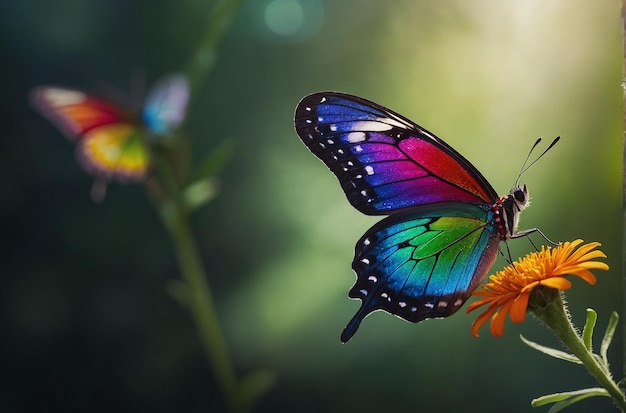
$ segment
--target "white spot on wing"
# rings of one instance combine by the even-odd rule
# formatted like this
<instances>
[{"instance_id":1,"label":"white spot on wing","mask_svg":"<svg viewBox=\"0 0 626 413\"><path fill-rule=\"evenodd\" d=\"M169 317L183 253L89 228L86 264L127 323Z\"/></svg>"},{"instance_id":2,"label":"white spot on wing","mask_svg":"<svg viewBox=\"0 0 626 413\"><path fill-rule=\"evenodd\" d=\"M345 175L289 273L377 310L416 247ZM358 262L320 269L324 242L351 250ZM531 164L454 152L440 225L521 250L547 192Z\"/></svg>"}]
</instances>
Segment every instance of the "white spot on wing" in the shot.
<instances>
[{"instance_id":1,"label":"white spot on wing","mask_svg":"<svg viewBox=\"0 0 626 413\"><path fill-rule=\"evenodd\" d=\"M389 123L384 123L380 121L360 121L354 123L354 128L357 130L369 131L373 131L378 132L391 130L393 126L388 124ZM387 122L387 119L384 120Z\"/></svg>"},{"instance_id":2,"label":"white spot on wing","mask_svg":"<svg viewBox=\"0 0 626 413\"><path fill-rule=\"evenodd\" d=\"M370 165L368 165L364 168L367 175L372 175L374 174L374 170L372 166Z\"/></svg>"},{"instance_id":3,"label":"white spot on wing","mask_svg":"<svg viewBox=\"0 0 626 413\"><path fill-rule=\"evenodd\" d=\"M462 299L458 299L454 302L454 306L456 307L460 306L463 302L463 300Z\"/></svg>"},{"instance_id":4,"label":"white spot on wing","mask_svg":"<svg viewBox=\"0 0 626 413\"><path fill-rule=\"evenodd\" d=\"M348 134L347 135L347 141L350 143L362 142L366 140L366 134L363 132L352 132Z\"/></svg>"},{"instance_id":5,"label":"white spot on wing","mask_svg":"<svg viewBox=\"0 0 626 413\"><path fill-rule=\"evenodd\" d=\"M83 102L86 98L86 94L78 91L69 90L53 88L48 88L50 89L46 89L42 92L42 96L46 101L54 106L60 106L76 104Z\"/></svg>"}]
</instances>

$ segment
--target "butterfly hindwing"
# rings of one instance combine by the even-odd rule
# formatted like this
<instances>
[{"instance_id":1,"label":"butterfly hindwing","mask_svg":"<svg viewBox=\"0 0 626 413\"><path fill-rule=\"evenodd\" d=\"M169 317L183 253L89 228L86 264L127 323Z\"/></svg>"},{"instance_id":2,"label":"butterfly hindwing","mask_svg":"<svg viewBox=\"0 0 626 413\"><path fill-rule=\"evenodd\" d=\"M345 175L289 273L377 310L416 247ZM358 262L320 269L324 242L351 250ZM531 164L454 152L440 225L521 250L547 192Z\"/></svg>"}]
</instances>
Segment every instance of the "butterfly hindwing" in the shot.
<instances>
[{"instance_id":1,"label":"butterfly hindwing","mask_svg":"<svg viewBox=\"0 0 626 413\"><path fill-rule=\"evenodd\" d=\"M348 341L356 331L361 321L370 313L377 310L383 310L412 322L418 322L426 318L446 317L457 311L464 303L472 291L484 277L496 258L500 238L492 223L492 212L483 206L457 203L447 203L430 206L423 206L390 216L372 227L357 243L352 267L357 275L357 281L350 291L348 296L362 300L361 307L342 334L342 342Z\"/></svg>"},{"instance_id":2,"label":"butterfly hindwing","mask_svg":"<svg viewBox=\"0 0 626 413\"><path fill-rule=\"evenodd\" d=\"M465 158L444 142L431 133L398 114L373 102L355 96L333 92L322 92L306 96L296 108L295 127L300 137L307 147L326 164L337 177L350 203L363 213L372 215L387 214L409 207L449 201L482 204L492 204L497 198L496 192L481 174Z\"/></svg>"}]
</instances>

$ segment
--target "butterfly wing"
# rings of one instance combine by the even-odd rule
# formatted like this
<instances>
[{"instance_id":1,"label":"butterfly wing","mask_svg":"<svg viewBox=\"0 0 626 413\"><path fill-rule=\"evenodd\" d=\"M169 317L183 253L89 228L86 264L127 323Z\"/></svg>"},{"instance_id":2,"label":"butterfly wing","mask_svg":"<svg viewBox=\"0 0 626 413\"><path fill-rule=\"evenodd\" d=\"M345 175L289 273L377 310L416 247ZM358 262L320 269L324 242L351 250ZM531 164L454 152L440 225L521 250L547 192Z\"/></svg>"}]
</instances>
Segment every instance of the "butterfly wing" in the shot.
<instances>
[{"instance_id":1,"label":"butterfly wing","mask_svg":"<svg viewBox=\"0 0 626 413\"><path fill-rule=\"evenodd\" d=\"M78 157L85 169L106 180L114 178L121 180L138 180L144 177L148 164L148 158L140 132L140 121L135 113L119 105L87 94L79 90L45 86L34 89L31 95L31 101L34 107L70 138L78 140L77 147Z\"/></svg>"},{"instance_id":2,"label":"butterfly wing","mask_svg":"<svg viewBox=\"0 0 626 413\"><path fill-rule=\"evenodd\" d=\"M144 122L151 132L158 135L168 135L180 126L185 118L186 110L190 95L188 82L186 77L181 74L173 74L160 79L149 94L146 100L142 114Z\"/></svg>"},{"instance_id":3,"label":"butterfly wing","mask_svg":"<svg viewBox=\"0 0 626 413\"><path fill-rule=\"evenodd\" d=\"M332 92L322 92L306 96L297 106L295 116L295 128L301 139L310 150L326 164L337 177L350 203L363 213L372 215L387 214L404 208L440 202L454 201L463 203L492 204L497 198L497 193L475 167L461 155L435 135L400 115L373 102L351 95Z\"/></svg>"},{"instance_id":4,"label":"butterfly wing","mask_svg":"<svg viewBox=\"0 0 626 413\"><path fill-rule=\"evenodd\" d=\"M392 215L374 226L360 239L355 248L355 255L352 266L357 275L357 281L350 291L348 296L362 300L362 305L343 332L340 339L345 343L354 335L362 320L373 311L383 310L409 321L418 322L427 318L446 317L457 311L488 272L498 253L499 235L493 224L492 212L488 207L469 204L446 203L435 205L421 206L408 211Z\"/></svg>"}]
</instances>

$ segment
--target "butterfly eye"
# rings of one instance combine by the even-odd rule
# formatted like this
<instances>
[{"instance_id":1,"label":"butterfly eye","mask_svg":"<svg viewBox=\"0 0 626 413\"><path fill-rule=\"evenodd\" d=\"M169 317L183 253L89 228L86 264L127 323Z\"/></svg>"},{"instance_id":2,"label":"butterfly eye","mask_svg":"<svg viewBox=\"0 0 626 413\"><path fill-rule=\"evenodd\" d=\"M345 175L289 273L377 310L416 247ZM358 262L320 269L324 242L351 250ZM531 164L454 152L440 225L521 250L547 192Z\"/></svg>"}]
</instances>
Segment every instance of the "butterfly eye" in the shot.
<instances>
[{"instance_id":1,"label":"butterfly eye","mask_svg":"<svg viewBox=\"0 0 626 413\"><path fill-rule=\"evenodd\" d=\"M524 203L526 200L526 193L525 191L521 189L517 189L514 193L514 197L516 201L520 203Z\"/></svg>"}]
</instances>

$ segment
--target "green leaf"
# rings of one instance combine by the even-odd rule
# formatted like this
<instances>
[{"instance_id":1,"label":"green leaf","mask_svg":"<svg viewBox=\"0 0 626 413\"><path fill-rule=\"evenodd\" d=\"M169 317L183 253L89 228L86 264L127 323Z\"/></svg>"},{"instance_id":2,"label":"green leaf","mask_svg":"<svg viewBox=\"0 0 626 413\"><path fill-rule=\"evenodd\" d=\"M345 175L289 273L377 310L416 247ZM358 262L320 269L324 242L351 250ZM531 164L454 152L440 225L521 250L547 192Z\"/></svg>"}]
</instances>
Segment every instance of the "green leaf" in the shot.
<instances>
[{"instance_id":1,"label":"green leaf","mask_svg":"<svg viewBox=\"0 0 626 413\"><path fill-rule=\"evenodd\" d=\"M600 353L605 364L608 366L608 362L607 353L609 347L611 343L619 320L619 316L617 312L613 311L611 314L604 336L601 343Z\"/></svg>"},{"instance_id":2,"label":"green leaf","mask_svg":"<svg viewBox=\"0 0 626 413\"><path fill-rule=\"evenodd\" d=\"M520 339L526 344L530 347L536 350L555 358L578 364L582 364L582 361L572 354L568 353L542 345L527 339L520 334Z\"/></svg>"},{"instance_id":3,"label":"green leaf","mask_svg":"<svg viewBox=\"0 0 626 413\"><path fill-rule=\"evenodd\" d=\"M608 391L603 388L590 388L581 390L566 392L556 393L539 397L531 401L531 407L537 407L552 403L556 403L549 411L549 413L556 413L571 405L587 398L601 396L610 397Z\"/></svg>"},{"instance_id":4,"label":"green leaf","mask_svg":"<svg viewBox=\"0 0 626 413\"><path fill-rule=\"evenodd\" d=\"M186 209L190 212L204 205L215 198L218 193L218 185L216 180L212 178L208 178L196 181L185 188L183 192L183 198Z\"/></svg>"},{"instance_id":5,"label":"green leaf","mask_svg":"<svg viewBox=\"0 0 626 413\"><path fill-rule=\"evenodd\" d=\"M224 168L227 163L231 160L235 149L235 144L233 140L225 140L219 144L205 156L194 173L195 180L202 180L214 176Z\"/></svg>"},{"instance_id":6,"label":"green leaf","mask_svg":"<svg viewBox=\"0 0 626 413\"><path fill-rule=\"evenodd\" d=\"M582 339L585 346L591 353L592 350L592 340L594 328L597 320L597 313L592 308L587 308L587 317L586 322L583 329Z\"/></svg>"}]
</instances>

